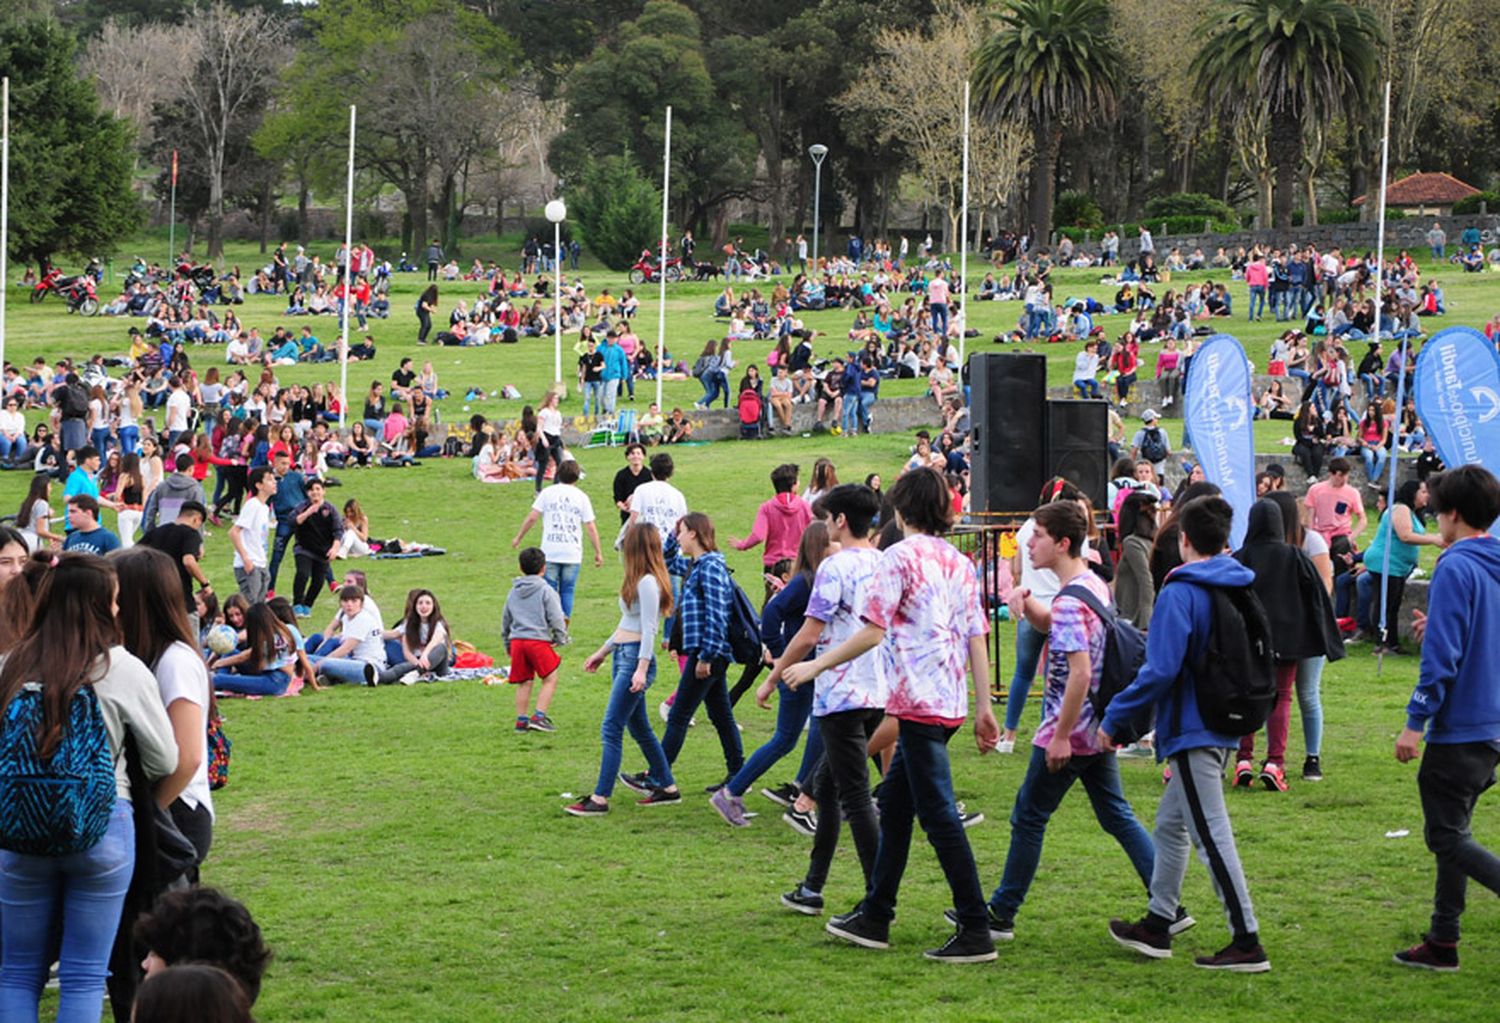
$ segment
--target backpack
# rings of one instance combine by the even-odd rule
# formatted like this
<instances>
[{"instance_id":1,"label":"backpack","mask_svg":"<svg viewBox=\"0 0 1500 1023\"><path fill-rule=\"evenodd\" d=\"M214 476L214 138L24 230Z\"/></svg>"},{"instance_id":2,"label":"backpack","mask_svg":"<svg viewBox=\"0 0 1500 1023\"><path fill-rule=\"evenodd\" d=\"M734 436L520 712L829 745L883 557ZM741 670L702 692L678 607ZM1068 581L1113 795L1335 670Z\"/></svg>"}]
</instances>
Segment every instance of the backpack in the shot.
<instances>
[{"instance_id":1,"label":"backpack","mask_svg":"<svg viewBox=\"0 0 1500 1023\"><path fill-rule=\"evenodd\" d=\"M71 700L62 739L50 758L44 761L37 751L37 737L43 718L42 684L34 682L25 684L6 707L0 730L0 848L30 855L63 856L85 851L97 844L106 832L116 800L115 760L96 693L91 685L83 685Z\"/></svg>"},{"instance_id":2,"label":"backpack","mask_svg":"<svg viewBox=\"0 0 1500 1023\"><path fill-rule=\"evenodd\" d=\"M745 665L760 664L762 655L762 641L759 615L742 587L731 579L732 593L731 607L727 627L727 637L734 662Z\"/></svg>"},{"instance_id":3,"label":"backpack","mask_svg":"<svg viewBox=\"0 0 1500 1023\"><path fill-rule=\"evenodd\" d=\"M1119 618L1113 607L1103 604L1096 595L1081 584L1069 584L1056 595L1072 597L1081 602L1100 618L1106 628L1103 661L1099 684L1088 696L1096 721L1103 721L1107 707L1112 699L1130 685L1146 660L1146 637L1131 621Z\"/></svg>"},{"instance_id":4,"label":"backpack","mask_svg":"<svg viewBox=\"0 0 1500 1023\"><path fill-rule=\"evenodd\" d=\"M1212 622L1209 637L1200 655L1192 662L1197 708L1206 728L1220 734L1238 737L1253 734L1264 725L1275 703L1277 692L1271 630L1263 604L1249 587L1204 587L1210 595Z\"/></svg>"},{"instance_id":5,"label":"backpack","mask_svg":"<svg viewBox=\"0 0 1500 1023\"><path fill-rule=\"evenodd\" d=\"M63 418L75 419L79 418L86 419L89 413L89 400L88 391L80 384L66 384L63 388L63 392L60 404L60 413Z\"/></svg>"},{"instance_id":6,"label":"backpack","mask_svg":"<svg viewBox=\"0 0 1500 1023\"><path fill-rule=\"evenodd\" d=\"M1151 427L1143 430L1143 439L1140 449L1141 457L1146 461L1154 463L1164 461L1169 455L1169 451L1163 435L1159 427Z\"/></svg>"}]
</instances>

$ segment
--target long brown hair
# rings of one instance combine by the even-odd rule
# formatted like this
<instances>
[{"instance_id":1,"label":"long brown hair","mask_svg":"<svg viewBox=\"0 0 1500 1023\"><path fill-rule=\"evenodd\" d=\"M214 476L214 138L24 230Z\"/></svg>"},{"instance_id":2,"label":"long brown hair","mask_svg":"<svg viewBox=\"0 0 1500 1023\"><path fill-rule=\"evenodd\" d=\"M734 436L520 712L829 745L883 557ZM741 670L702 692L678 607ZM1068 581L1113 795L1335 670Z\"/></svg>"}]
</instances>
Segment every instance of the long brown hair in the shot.
<instances>
[{"instance_id":1,"label":"long brown hair","mask_svg":"<svg viewBox=\"0 0 1500 1023\"><path fill-rule=\"evenodd\" d=\"M116 576L112 566L96 555L66 552L58 555L55 564L40 580L33 615L25 635L0 667L0 711L5 708L25 683L39 680L43 688L43 718L37 748L42 759L49 758L60 744L71 701L82 686L98 681L108 669L109 649L120 642L114 612Z\"/></svg>"},{"instance_id":2,"label":"long brown hair","mask_svg":"<svg viewBox=\"0 0 1500 1023\"><path fill-rule=\"evenodd\" d=\"M250 672L268 672L277 658L276 639L281 638L289 651L293 648L293 640L285 625L265 602L260 602L251 605L245 616L246 647L252 654L251 661L254 665Z\"/></svg>"},{"instance_id":3,"label":"long brown hair","mask_svg":"<svg viewBox=\"0 0 1500 1023\"><path fill-rule=\"evenodd\" d=\"M36 594L41 580L50 569L53 555L51 551L40 551L32 554L24 565L20 576L0 587L0 654L6 653L15 647L28 632L33 614Z\"/></svg>"},{"instance_id":4,"label":"long brown hair","mask_svg":"<svg viewBox=\"0 0 1500 1023\"><path fill-rule=\"evenodd\" d=\"M672 590L663 555L660 534L656 527L649 523L639 523L628 528L622 540L622 551L624 558L624 576L620 591L621 600L628 606L637 600L639 581L647 575L651 576L657 581L659 596L659 615L669 615L672 610Z\"/></svg>"},{"instance_id":5,"label":"long brown hair","mask_svg":"<svg viewBox=\"0 0 1500 1023\"><path fill-rule=\"evenodd\" d=\"M439 623L447 629L447 623L441 611L437 597L431 590L423 588L414 588L408 593L404 615L404 636L407 646L414 651L420 651L423 641L420 634L420 627L423 623L416 607L417 600L424 595L432 599L433 610L427 622L429 626L428 638L431 639Z\"/></svg>"},{"instance_id":6,"label":"long brown hair","mask_svg":"<svg viewBox=\"0 0 1500 1023\"><path fill-rule=\"evenodd\" d=\"M109 558L119 581L118 616L123 646L149 666L154 666L165 650L176 641L196 651L198 647L197 637L193 635L184 602L182 584L173 559L161 551L141 546L113 552Z\"/></svg>"},{"instance_id":7,"label":"long brown hair","mask_svg":"<svg viewBox=\"0 0 1500 1023\"><path fill-rule=\"evenodd\" d=\"M712 552L717 550L716 535L713 523L707 514L700 512L690 512L680 520L679 525L683 528L695 534L699 545L706 552Z\"/></svg>"},{"instance_id":8,"label":"long brown hair","mask_svg":"<svg viewBox=\"0 0 1500 1023\"><path fill-rule=\"evenodd\" d=\"M812 522L803 533L795 559L793 571L795 575L801 575L810 583L818 568L828 556L831 540L826 522L818 520Z\"/></svg>"},{"instance_id":9,"label":"long brown hair","mask_svg":"<svg viewBox=\"0 0 1500 1023\"><path fill-rule=\"evenodd\" d=\"M833 461L825 457L820 457L815 461L812 473L811 488L814 492L821 493L831 489L839 484Z\"/></svg>"}]
</instances>

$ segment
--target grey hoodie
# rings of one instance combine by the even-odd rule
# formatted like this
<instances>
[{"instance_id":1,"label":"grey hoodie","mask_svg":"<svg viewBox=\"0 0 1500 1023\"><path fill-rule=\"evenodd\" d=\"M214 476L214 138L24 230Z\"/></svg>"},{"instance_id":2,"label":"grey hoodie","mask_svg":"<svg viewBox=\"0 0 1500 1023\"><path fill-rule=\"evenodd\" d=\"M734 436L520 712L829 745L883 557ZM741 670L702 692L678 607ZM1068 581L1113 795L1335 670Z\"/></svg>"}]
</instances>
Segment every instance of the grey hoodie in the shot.
<instances>
[{"instance_id":1,"label":"grey hoodie","mask_svg":"<svg viewBox=\"0 0 1500 1023\"><path fill-rule=\"evenodd\" d=\"M541 575L515 577L503 611L502 624L502 642L508 647L512 639L540 640L562 645L570 642L566 621L558 595Z\"/></svg>"},{"instance_id":2,"label":"grey hoodie","mask_svg":"<svg viewBox=\"0 0 1500 1023\"><path fill-rule=\"evenodd\" d=\"M141 529L144 533L160 524L174 522L182 505L190 500L206 504L205 495L201 484L189 474L173 471L167 475L148 497L144 505Z\"/></svg>"}]
</instances>

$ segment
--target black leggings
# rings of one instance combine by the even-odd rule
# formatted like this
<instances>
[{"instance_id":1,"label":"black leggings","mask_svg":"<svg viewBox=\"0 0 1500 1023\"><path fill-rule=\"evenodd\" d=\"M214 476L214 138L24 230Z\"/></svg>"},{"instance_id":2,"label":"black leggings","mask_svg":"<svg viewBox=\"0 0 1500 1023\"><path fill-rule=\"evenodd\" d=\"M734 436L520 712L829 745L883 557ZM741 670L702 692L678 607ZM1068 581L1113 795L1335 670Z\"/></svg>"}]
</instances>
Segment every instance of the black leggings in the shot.
<instances>
[{"instance_id":1,"label":"black leggings","mask_svg":"<svg viewBox=\"0 0 1500 1023\"><path fill-rule=\"evenodd\" d=\"M1383 577L1376 569L1367 564L1371 579L1370 621L1368 625L1368 632L1377 636L1377 642L1392 646L1397 645L1399 640L1400 613L1407 577L1391 575L1388 579L1388 592L1386 606L1386 630L1382 633L1380 629L1380 595Z\"/></svg>"},{"instance_id":2,"label":"black leggings","mask_svg":"<svg viewBox=\"0 0 1500 1023\"><path fill-rule=\"evenodd\" d=\"M329 562L325 559L294 550L294 557L296 568L293 591L293 601L294 605L311 609L319 593L323 587L323 582L329 571Z\"/></svg>"},{"instance_id":3,"label":"black leggings","mask_svg":"<svg viewBox=\"0 0 1500 1023\"><path fill-rule=\"evenodd\" d=\"M544 487L544 477L549 458L559 466L562 460L563 450L561 437L540 432L534 453L536 469L535 482L535 488L538 493Z\"/></svg>"},{"instance_id":4,"label":"black leggings","mask_svg":"<svg viewBox=\"0 0 1500 1023\"><path fill-rule=\"evenodd\" d=\"M417 341L420 344L425 344L432 328L432 322L430 313L424 308L420 308L416 311L420 326Z\"/></svg>"},{"instance_id":5,"label":"black leggings","mask_svg":"<svg viewBox=\"0 0 1500 1023\"><path fill-rule=\"evenodd\" d=\"M214 508L215 516L219 515L226 506L232 506L234 514L238 515L241 508L243 496L245 492L248 474L247 466L242 465L222 466L224 479L226 483L226 491L223 497Z\"/></svg>"},{"instance_id":6,"label":"black leggings","mask_svg":"<svg viewBox=\"0 0 1500 1023\"><path fill-rule=\"evenodd\" d=\"M841 711L817 719L824 746L824 753L815 769L808 790L819 806L818 825L804 885L809 891L821 892L826 881L841 829L841 820L848 820L866 884L870 882L880 838L879 824L871 798L868 771L868 741L884 716L881 709Z\"/></svg>"}]
</instances>

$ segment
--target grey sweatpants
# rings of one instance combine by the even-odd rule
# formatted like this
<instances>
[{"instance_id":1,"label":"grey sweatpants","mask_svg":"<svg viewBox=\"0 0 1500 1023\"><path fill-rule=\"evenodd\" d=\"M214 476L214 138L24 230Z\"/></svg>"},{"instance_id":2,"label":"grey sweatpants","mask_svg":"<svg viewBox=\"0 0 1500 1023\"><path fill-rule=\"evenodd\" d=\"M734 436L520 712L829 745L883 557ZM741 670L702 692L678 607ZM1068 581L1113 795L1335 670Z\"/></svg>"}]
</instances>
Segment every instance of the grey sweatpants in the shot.
<instances>
[{"instance_id":1,"label":"grey sweatpants","mask_svg":"<svg viewBox=\"0 0 1500 1023\"><path fill-rule=\"evenodd\" d=\"M1226 749L1198 748L1170 757L1172 776L1157 810L1154 835L1156 857L1150 887L1150 912L1169 921L1175 918L1179 906L1181 889L1189 861L1189 843L1208 870L1215 891L1223 905L1232 935L1237 938L1259 931L1237 852L1223 793L1223 773L1232 751Z\"/></svg>"}]
</instances>

